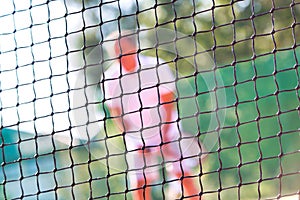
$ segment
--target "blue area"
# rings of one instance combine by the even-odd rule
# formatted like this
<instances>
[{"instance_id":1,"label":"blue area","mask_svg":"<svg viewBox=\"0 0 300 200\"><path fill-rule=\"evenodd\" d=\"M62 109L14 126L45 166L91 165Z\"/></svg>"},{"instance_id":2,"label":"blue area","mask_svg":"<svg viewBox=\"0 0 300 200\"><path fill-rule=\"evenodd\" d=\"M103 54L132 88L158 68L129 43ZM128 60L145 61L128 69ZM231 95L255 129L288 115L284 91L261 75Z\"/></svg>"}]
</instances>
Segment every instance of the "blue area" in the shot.
<instances>
[{"instance_id":1,"label":"blue area","mask_svg":"<svg viewBox=\"0 0 300 200\"><path fill-rule=\"evenodd\" d=\"M32 151L30 150L23 151L20 147L20 134L25 137L26 135L31 136L33 135L28 133L23 132L19 132L15 130L5 128L1 130L0 143L1 146L0 151L0 159L1 163L0 174L0 181L4 186L6 195L4 196L1 189L0 195L0 199L9 198L18 198L23 197L27 195L36 195L39 187L41 191L55 188L55 183L53 180L54 158L52 154L36 157L35 154L35 148L33 147ZM43 199L53 199L53 193L47 192L49 193L43 193ZM38 175L36 175L40 172L48 172L48 174ZM36 199L36 197L32 196L32 199Z\"/></svg>"}]
</instances>

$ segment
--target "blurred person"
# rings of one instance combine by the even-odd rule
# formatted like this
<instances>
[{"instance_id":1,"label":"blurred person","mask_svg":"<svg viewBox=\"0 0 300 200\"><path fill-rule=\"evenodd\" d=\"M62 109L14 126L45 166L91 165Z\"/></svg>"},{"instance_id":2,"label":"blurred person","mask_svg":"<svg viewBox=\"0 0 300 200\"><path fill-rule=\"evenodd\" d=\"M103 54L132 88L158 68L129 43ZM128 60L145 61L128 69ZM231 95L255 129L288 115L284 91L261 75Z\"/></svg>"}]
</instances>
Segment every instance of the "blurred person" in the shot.
<instances>
[{"instance_id":1,"label":"blurred person","mask_svg":"<svg viewBox=\"0 0 300 200\"><path fill-rule=\"evenodd\" d=\"M181 132L178 122L178 113L176 107L176 79L169 67L164 61L158 58L145 56L138 53L138 49L136 35L127 31L114 42L113 49L113 57L118 60L104 73L101 82L105 100L110 112L110 116L123 133L125 138L126 154L126 158L128 162L128 174L131 186L134 191L134 199L139 200L146 199L151 200L151 184L159 179L159 169L162 165L166 165L167 172L172 177L176 177L181 183L183 187L183 193L179 191L172 191L175 193L182 193L184 197L194 196L188 199L200 199L199 195L200 191L199 187L194 182L195 176L192 175L192 168L200 164L202 145L200 146L199 141L191 135Z\"/></svg>"}]
</instances>

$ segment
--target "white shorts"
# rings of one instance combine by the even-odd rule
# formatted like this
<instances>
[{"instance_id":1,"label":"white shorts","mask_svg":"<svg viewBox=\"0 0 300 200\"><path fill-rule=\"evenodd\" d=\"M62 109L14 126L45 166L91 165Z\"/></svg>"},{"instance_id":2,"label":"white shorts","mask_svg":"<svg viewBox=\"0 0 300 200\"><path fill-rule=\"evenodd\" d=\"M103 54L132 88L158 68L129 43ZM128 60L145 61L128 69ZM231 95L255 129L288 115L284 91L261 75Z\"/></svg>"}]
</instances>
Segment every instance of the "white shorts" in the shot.
<instances>
[{"instance_id":1,"label":"white shorts","mask_svg":"<svg viewBox=\"0 0 300 200\"><path fill-rule=\"evenodd\" d=\"M178 133L181 137L174 140L166 144L150 147L145 146L144 150L138 149L131 151L127 152L126 157L128 165L128 174L130 178L131 183L135 186L136 184L136 180L145 180L145 176L149 182L150 181L159 180L159 172L162 167L166 167L167 172L174 174L184 172L191 173L192 168L200 165L201 151L203 151L203 147L200 143L198 139L190 134L182 133Z\"/></svg>"}]
</instances>

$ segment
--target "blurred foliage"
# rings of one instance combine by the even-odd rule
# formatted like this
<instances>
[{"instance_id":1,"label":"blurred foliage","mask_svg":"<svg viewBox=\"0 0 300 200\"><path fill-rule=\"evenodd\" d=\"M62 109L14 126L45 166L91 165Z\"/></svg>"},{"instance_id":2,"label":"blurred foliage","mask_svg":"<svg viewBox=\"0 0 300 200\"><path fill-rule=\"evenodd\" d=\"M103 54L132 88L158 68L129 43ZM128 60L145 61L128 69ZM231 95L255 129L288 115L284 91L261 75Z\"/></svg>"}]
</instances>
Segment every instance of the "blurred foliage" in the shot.
<instances>
[{"instance_id":1,"label":"blurred foliage","mask_svg":"<svg viewBox=\"0 0 300 200\"><path fill-rule=\"evenodd\" d=\"M296 1L270 0L241 1L221 0L210 1L194 0L168 0L130 1L70 0L65 2L82 7L85 26L75 41L78 49L82 50L85 54L89 54L97 43L102 43L110 33L119 29L154 29L158 27L174 30L190 36L199 43L203 50L212 57L213 65L207 65L197 61L201 72L191 77L185 75L194 74L193 59L196 55L190 43L181 43L180 48L191 56L187 61L178 59L174 51L160 50L158 56L167 61L177 61L170 64L173 69L178 71L185 77L177 82L179 97L187 97L179 100L178 105L184 130L198 136L202 142L206 138L218 139L203 163L201 181L205 193L205 199L218 199L218 191L222 188L219 194L222 199L243 199L274 198L280 193L281 195L294 194L299 190L299 179L297 175L300 166L298 148L300 143L299 136L299 71L300 49L295 47L299 45L300 31L299 25L300 15L300 4ZM106 120L106 131L101 130L97 138L89 143L75 147L67 147L58 143L53 144L53 148L38 153L34 148L22 156L18 143L20 139L16 133L1 131L1 163L7 162L1 170L1 181L8 180L3 189L9 198L17 198L25 194L36 194L38 183L42 193L38 194L43 199L73 199L83 199L101 197L107 199L131 199L131 193L127 191L128 181L125 176L126 166L123 138L113 126L111 121ZM107 53L105 48L104 51L89 57L88 63L99 63ZM98 81L100 72L99 65L88 71L88 77ZM152 194L159 200L165 186L157 185ZM143 51L148 55L156 55L156 50ZM153 32L149 32L143 39L153 38ZM215 65L219 67L211 72ZM26 181L33 179L30 185ZM3 192L0 187L0 199ZM78 57L78 63L82 62ZM30 139L34 143L34 137Z\"/></svg>"},{"instance_id":2,"label":"blurred foliage","mask_svg":"<svg viewBox=\"0 0 300 200\"><path fill-rule=\"evenodd\" d=\"M178 80L177 84L179 101L178 106L184 130L198 136L200 140L218 138L217 144L213 148L203 164L201 180L204 191L217 191L222 188L220 193L213 192L205 195L205 199L216 199L220 194L221 199L254 198L269 198L287 194L295 193L299 188L298 177L292 174L299 171L299 156L296 152L300 143L299 136L299 81L298 61L300 60L299 44L300 32L299 24L300 16L300 4L293 1L272 0L238 1L227 0L205 1L197 0L117 1L95 1L76 1L80 6L84 4L86 8L85 12L93 12L89 7L100 7L100 13L94 11L94 19L94 23L100 25L101 29L86 27L86 31L90 29L94 30L84 36L85 43L80 40L78 47L87 50L86 46L102 43L111 32L122 30L138 29L144 34L140 42L142 53L147 55L158 56L168 62L175 73L185 78ZM180 41L180 36L173 34L160 35L158 39L156 31L163 28L181 33L188 36L201 47L197 48L187 40ZM110 182L113 190L123 189L126 182L124 175L115 178L107 177L106 181ZM123 141L119 132L109 124L113 123L108 120L106 134L115 137L113 144L123 145ZM117 160L110 163L111 169L118 165L121 160L124 149L120 148L117 152ZM211 57L211 61L203 61L203 57L197 58L202 52ZM158 188L153 194L160 198L162 188ZM107 49L103 49L103 57L108 54ZM200 72L195 76L195 64ZM109 187L101 185L106 192ZM104 15L109 12L109 16Z\"/></svg>"},{"instance_id":3,"label":"blurred foliage","mask_svg":"<svg viewBox=\"0 0 300 200\"><path fill-rule=\"evenodd\" d=\"M238 61L267 53L271 53L275 50L290 48L299 45L300 29L298 24L300 19L300 5L290 1L272 0L241 1L221 0L211 1L189 0L181 0L173 1L169 0L147 1L107 1L88 0L84 1L74 1L79 5L85 7L84 13L88 16L93 16L88 19L93 20L93 24L100 25L100 29L93 26L85 26L84 35L80 40L86 43L78 42L79 49L103 41L111 32L119 30L128 30L137 29L142 30L158 28L166 28L171 30L175 30L181 33L192 36L213 58L218 66L229 65ZM167 59L174 56L166 52L159 57ZM142 40L146 40L152 35L146 35ZM181 48L187 49L191 46L186 46L182 45ZM211 68L211 66L200 66L203 68ZM187 62L178 67L187 66Z\"/></svg>"}]
</instances>

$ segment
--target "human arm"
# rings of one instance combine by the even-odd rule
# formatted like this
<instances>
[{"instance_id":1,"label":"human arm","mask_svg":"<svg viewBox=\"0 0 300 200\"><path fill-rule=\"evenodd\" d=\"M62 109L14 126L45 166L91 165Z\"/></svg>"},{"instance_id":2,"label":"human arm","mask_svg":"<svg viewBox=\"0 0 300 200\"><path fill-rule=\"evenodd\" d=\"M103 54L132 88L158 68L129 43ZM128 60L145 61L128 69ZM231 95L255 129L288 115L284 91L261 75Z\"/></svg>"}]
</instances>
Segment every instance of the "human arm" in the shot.
<instances>
[{"instance_id":1,"label":"human arm","mask_svg":"<svg viewBox=\"0 0 300 200\"><path fill-rule=\"evenodd\" d=\"M164 140L169 140L168 136L170 136L169 132L172 126L174 126L174 122L175 118L174 113L176 114L176 79L170 68L167 64L162 64L166 61L160 60L159 61L160 64L158 68L159 82L159 90L160 104L163 109L164 116L162 119L162 132Z\"/></svg>"},{"instance_id":2,"label":"human arm","mask_svg":"<svg viewBox=\"0 0 300 200\"><path fill-rule=\"evenodd\" d=\"M125 123L122 119L122 109L119 107L108 106L109 111L111 119L115 125L119 128L121 132L124 132L125 128Z\"/></svg>"},{"instance_id":3,"label":"human arm","mask_svg":"<svg viewBox=\"0 0 300 200\"><path fill-rule=\"evenodd\" d=\"M168 92L161 94L160 95L160 104L161 104L163 109L165 113L165 117L163 121L162 129L163 139L164 137L167 141L168 140L167 136L169 135L167 134L170 129L172 120L172 113L173 113L175 108L175 104L174 99L175 101L175 95L172 91L168 91Z\"/></svg>"}]
</instances>

